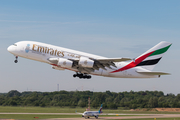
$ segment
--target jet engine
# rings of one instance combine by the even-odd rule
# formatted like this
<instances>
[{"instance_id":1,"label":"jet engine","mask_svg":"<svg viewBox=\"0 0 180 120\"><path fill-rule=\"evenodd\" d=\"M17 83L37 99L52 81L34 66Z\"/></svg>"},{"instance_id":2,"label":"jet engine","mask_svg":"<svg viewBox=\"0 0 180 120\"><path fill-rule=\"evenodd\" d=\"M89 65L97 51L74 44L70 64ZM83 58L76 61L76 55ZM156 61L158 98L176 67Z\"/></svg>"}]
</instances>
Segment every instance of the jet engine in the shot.
<instances>
[{"instance_id":1,"label":"jet engine","mask_svg":"<svg viewBox=\"0 0 180 120\"><path fill-rule=\"evenodd\" d=\"M89 68L93 68L94 62L94 61L89 59L89 58L84 57L80 57L79 64L80 66Z\"/></svg>"},{"instance_id":2,"label":"jet engine","mask_svg":"<svg viewBox=\"0 0 180 120\"><path fill-rule=\"evenodd\" d=\"M59 58L57 65L61 66L62 67L68 68L72 68L73 62L69 60L63 58Z\"/></svg>"}]
</instances>

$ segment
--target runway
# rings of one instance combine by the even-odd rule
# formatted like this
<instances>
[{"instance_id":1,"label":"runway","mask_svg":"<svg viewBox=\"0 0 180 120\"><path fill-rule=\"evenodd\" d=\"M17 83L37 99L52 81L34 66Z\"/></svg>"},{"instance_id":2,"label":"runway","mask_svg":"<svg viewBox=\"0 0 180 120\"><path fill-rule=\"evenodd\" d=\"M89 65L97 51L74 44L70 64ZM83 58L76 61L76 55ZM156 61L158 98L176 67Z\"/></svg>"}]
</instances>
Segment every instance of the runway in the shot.
<instances>
[{"instance_id":1,"label":"runway","mask_svg":"<svg viewBox=\"0 0 180 120\"><path fill-rule=\"evenodd\" d=\"M148 118L177 118L179 117L180 119L180 114L108 114L111 115L118 115L115 117L103 117L103 115L100 115L98 119L104 120L108 119L111 120L116 119L120 120L125 119L133 119ZM83 120L86 118L56 118L54 119L47 119L50 120ZM97 119L94 117L90 117L92 118L88 118L91 119ZM122 115L124 116L121 116ZM126 115L128 116L125 116Z\"/></svg>"},{"instance_id":2,"label":"runway","mask_svg":"<svg viewBox=\"0 0 180 120\"><path fill-rule=\"evenodd\" d=\"M106 114L100 115L98 119L104 120L108 119L111 120L116 119L120 120L125 119L132 119L147 118L177 118L179 117L180 119L180 114L118 114L112 113L110 114ZM75 113L0 113L1 114L26 114L41 115L48 115L46 114L51 115L78 115ZM83 120L86 118L82 118L80 117L78 118L59 118L45 119L48 120ZM106 115L117 115L114 117L110 117L112 116L106 117L103 116ZM91 117L88 119L95 119L95 117Z\"/></svg>"}]
</instances>

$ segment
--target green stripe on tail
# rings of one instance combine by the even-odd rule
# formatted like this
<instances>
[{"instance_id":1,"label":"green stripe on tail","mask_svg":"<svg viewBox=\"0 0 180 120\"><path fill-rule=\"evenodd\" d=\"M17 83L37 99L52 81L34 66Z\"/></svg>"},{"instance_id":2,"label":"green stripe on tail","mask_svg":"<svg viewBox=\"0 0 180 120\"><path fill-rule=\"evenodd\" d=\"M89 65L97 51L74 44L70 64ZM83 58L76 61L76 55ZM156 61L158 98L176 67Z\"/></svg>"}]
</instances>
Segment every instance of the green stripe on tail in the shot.
<instances>
[{"instance_id":1,"label":"green stripe on tail","mask_svg":"<svg viewBox=\"0 0 180 120\"><path fill-rule=\"evenodd\" d=\"M162 54L166 52L172 44L168 46L155 51L156 52L154 52L148 57L152 56Z\"/></svg>"}]
</instances>

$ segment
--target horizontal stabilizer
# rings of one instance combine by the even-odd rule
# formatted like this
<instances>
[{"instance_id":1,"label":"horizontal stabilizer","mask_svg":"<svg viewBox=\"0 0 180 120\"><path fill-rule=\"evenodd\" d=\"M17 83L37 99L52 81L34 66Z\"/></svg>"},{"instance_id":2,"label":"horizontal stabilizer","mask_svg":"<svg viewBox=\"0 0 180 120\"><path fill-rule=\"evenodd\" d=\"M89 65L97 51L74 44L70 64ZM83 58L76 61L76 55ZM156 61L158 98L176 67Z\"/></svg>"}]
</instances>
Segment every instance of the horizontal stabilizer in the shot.
<instances>
[{"instance_id":1,"label":"horizontal stabilizer","mask_svg":"<svg viewBox=\"0 0 180 120\"><path fill-rule=\"evenodd\" d=\"M124 61L133 60L129 58L106 58L100 59L102 58L98 59L95 59L98 61L103 63L104 62L109 62L107 61L116 62L120 62Z\"/></svg>"},{"instance_id":2,"label":"horizontal stabilizer","mask_svg":"<svg viewBox=\"0 0 180 120\"><path fill-rule=\"evenodd\" d=\"M170 73L158 72L153 72L149 71L151 72L143 71L145 72L141 71L135 71L138 73L148 75L170 75Z\"/></svg>"}]
</instances>

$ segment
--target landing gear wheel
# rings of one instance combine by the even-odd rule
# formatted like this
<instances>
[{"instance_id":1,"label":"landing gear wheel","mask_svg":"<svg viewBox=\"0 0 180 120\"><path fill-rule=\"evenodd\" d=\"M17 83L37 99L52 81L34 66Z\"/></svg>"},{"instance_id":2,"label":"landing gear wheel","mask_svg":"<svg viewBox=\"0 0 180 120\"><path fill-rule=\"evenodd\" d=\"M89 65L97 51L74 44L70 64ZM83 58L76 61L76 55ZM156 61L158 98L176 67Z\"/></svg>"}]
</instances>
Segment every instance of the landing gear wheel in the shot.
<instances>
[{"instance_id":1,"label":"landing gear wheel","mask_svg":"<svg viewBox=\"0 0 180 120\"><path fill-rule=\"evenodd\" d=\"M77 77L81 78L80 79L84 78L85 79L91 79L91 76L87 74L85 74L79 73L81 74L77 73L73 75L74 78Z\"/></svg>"},{"instance_id":2,"label":"landing gear wheel","mask_svg":"<svg viewBox=\"0 0 180 120\"><path fill-rule=\"evenodd\" d=\"M85 77L82 76L84 75L80 75L79 77L80 79Z\"/></svg>"},{"instance_id":3,"label":"landing gear wheel","mask_svg":"<svg viewBox=\"0 0 180 120\"><path fill-rule=\"evenodd\" d=\"M17 59L13 62L18 63L18 56L14 57Z\"/></svg>"},{"instance_id":4,"label":"landing gear wheel","mask_svg":"<svg viewBox=\"0 0 180 120\"><path fill-rule=\"evenodd\" d=\"M91 76L87 76L88 79L91 79Z\"/></svg>"},{"instance_id":5,"label":"landing gear wheel","mask_svg":"<svg viewBox=\"0 0 180 120\"><path fill-rule=\"evenodd\" d=\"M13 61L16 63L18 63L18 60Z\"/></svg>"}]
</instances>

